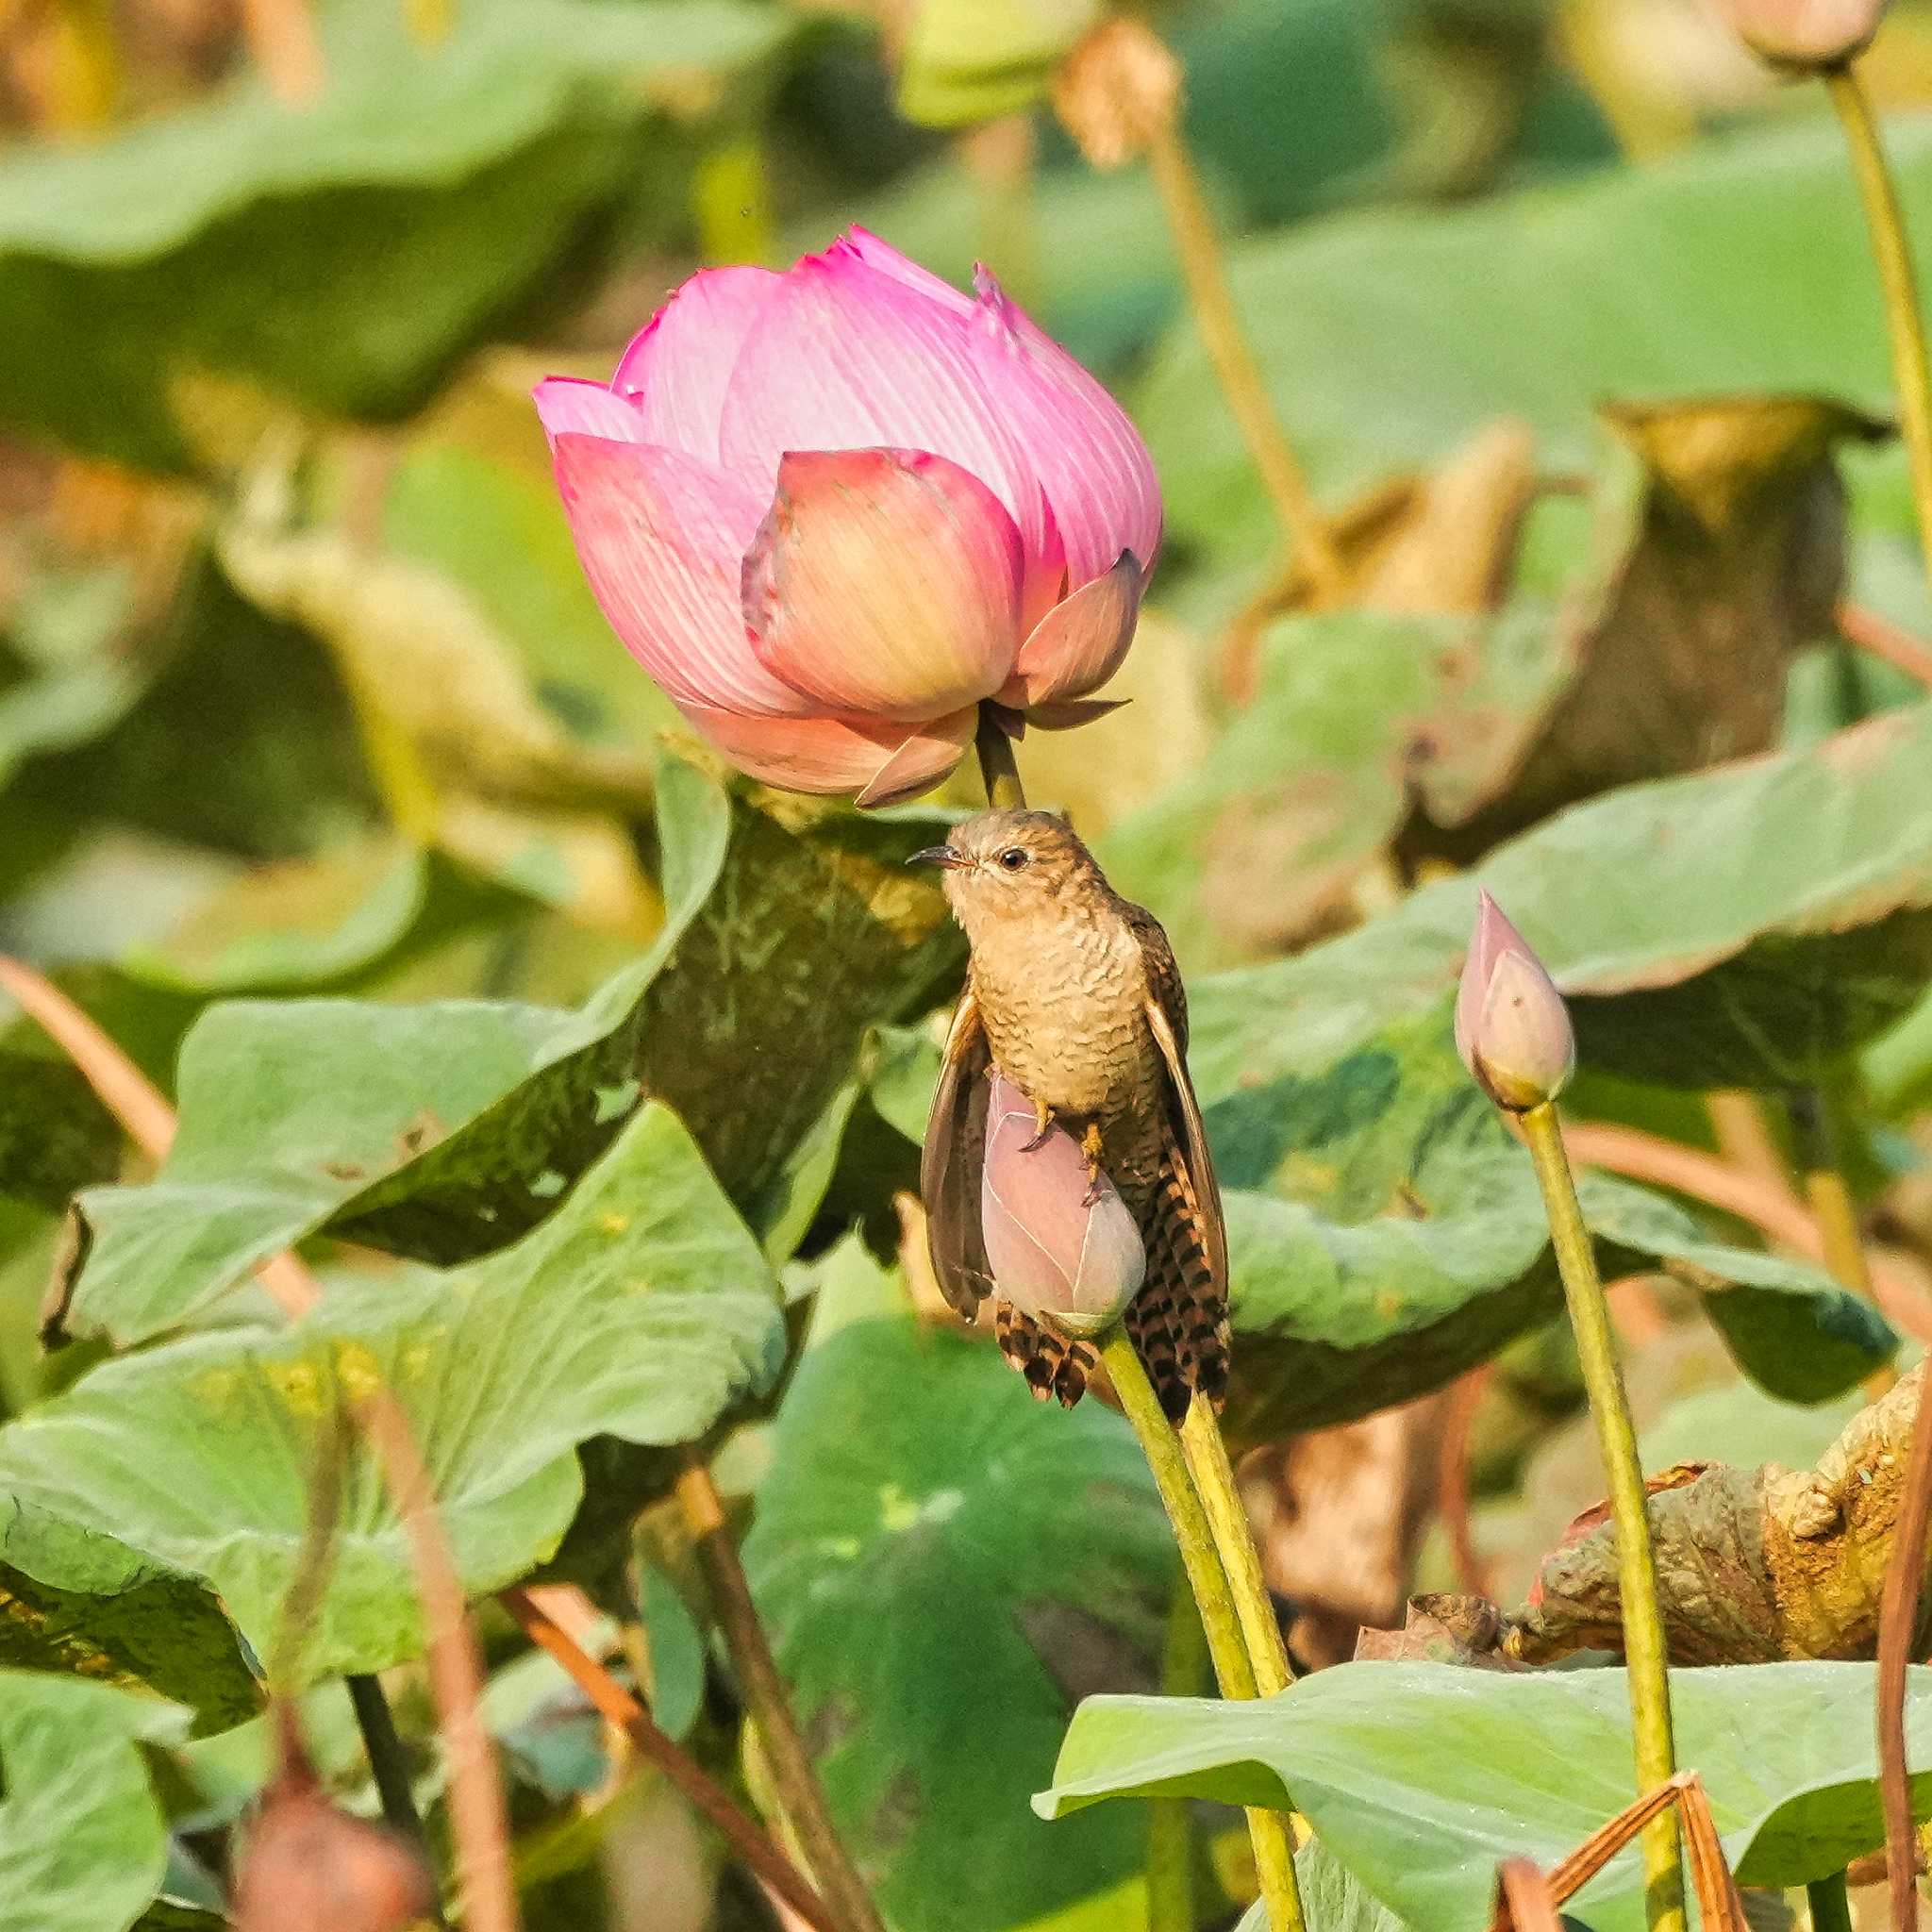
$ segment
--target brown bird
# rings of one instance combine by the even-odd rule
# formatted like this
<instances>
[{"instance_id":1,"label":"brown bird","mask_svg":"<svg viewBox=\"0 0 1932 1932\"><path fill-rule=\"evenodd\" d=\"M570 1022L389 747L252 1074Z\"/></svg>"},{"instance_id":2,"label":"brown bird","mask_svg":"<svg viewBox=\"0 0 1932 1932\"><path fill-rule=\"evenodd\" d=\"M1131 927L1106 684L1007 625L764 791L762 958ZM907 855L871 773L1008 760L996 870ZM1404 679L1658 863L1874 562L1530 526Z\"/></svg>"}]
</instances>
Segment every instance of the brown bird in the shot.
<instances>
[{"instance_id":1,"label":"brown bird","mask_svg":"<svg viewBox=\"0 0 1932 1932\"><path fill-rule=\"evenodd\" d=\"M937 1279L950 1305L970 1322L988 1294L997 1295L981 1239L980 1196L990 1072L995 1067L1034 1103L1041 1136L1056 1123L1081 1141L1096 1176L1103 1169L1136 1219L1147 1252L1147 1275L1124 1321L1169 1417L1179 1420L1196 1388L1219 1406L1227 1378L1226 1249L1220 1198L1185 1058L1189 1031L1185 994L1166 933L1150 913L1115 893L1090 851L1060 817L1035 810L992 810L962 822L947 843L916 856L945 868L945 894L971 945L968 983L951 1027L924 1150L922 1179ZM1059 1337L996 1298L996 1333L1003 1351L1039 1396L1076 1403L1096 1359L1091 1345Z\"/></svg>"}]
</instances>

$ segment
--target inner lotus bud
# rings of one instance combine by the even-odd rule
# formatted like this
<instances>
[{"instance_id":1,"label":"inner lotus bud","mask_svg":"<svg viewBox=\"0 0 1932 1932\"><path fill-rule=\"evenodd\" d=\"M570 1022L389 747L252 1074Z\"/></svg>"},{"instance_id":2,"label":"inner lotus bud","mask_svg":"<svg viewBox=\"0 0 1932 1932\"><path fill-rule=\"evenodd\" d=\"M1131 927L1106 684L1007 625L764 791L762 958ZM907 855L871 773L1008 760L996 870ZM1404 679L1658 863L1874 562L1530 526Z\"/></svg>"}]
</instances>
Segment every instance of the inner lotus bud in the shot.
<instances>
[{"instance_id":1,"label":"inner lotus bud","mask_svg":"<svg viewBox=\"0 0 1932 1932\"><path fill-rule=\"evenodd\" d=\"M1116 1322L1141 1288L1145 1273L1145 1248L1133 1216L1104 1172L1095 1178L1077 1142L1056 1124L1036 1147L1037 1119L1033 1105L1020 1090L996 1074L991 1080L981 1190L982 1230L988 1260L1000 1296L1028 1315L1074 1339L1099 1335Z\"/></svg>"}]
</instances>

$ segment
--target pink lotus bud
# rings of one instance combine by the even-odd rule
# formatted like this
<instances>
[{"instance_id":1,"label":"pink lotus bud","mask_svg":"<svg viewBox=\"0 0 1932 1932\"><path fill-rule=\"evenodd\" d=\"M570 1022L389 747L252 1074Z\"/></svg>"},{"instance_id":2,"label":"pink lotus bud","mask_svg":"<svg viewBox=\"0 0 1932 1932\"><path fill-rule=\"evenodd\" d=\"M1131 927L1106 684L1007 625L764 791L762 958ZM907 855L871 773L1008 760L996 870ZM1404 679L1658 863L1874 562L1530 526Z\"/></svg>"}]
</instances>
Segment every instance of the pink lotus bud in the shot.
<instances>
[{"instance_id":1,"label":"pink lotus bud","mask_svg":"<svg viewBox=\"0 0 1932 1932\"><path fill-rule=\"evenodd\" d=\"M428 1920L436 1895L429 1874L415 1848L386 1827L354 1816L336 1806L323 1790L303 1749L290 1711L278 1708L281 1762L244 1837L234 1874L231 1922L237 1932L397 1932Z\"/></svg>"},{"instance_id":2,"label":"pink lotus bud","mask_svg":"<svg viewBox=\"0 0 1932 1932\"><path fill-rule=\"evenodd\" d=\"M1081 1149L1063 1129L1053 1125L1037 1147L1028 1148L1037 1132L1034 1107L1019 1090L995 1074L989 1104L981 1194L982 1227L988 1260L1000 1295L1023 1311L1076 1339L1098 1335L1117 1321L1142 1283L1146 1267L1143 1243L1135 1220L1105 1174L1093 1181Z\"/></svg>"},{"instance_id":3,"label":"pink lotus bud","mask_svg":"<svg viewBox=\"0 0 1932 1932\"><path fill-rule=\"evenodd\" d=\"M1520 1113L1554 1100L1568 1083L1574 1070L1574 1040L1565 1002L1540 960L1485 890L1481 891L1471 947L1461 977L1454 1019L1457 1049L1471 1073L1497 1106Z\"/></svg>"},{"instance_id":4,"label":"pink lotus bud","mask_svg":"<svg viewBox=\"0 0 1932 1932\"><path fill-rule=\"evenodd\" d=\"M1804 72L1835 66L1857 55L1873 40L1886 10L1886 0L1717 0L1719 12L1735 32L1760 58L1781 69Z\"/></svg>"},{"instance_id":5,"label":"pink lotus bud","mask_svg":"<svg viewBox=\"0 0 1932 1932\"><path fill-rule=\"evenodd\" d=\"M754 267L707 270L685 283L627 348L609 384L550 377L534 391L579 558L605 616L689 721L746 772L774 784L884 804L930 789L958 763L974 736L979 702L991 698L1048 726L1078 722L1100 708L1086 699L1123 661L1161 535L1161 505L1150 458L1131 423L1105 389L1020 311L983 270L969 298L860 229L782 275Z\"/></svg>"}]
</instances>

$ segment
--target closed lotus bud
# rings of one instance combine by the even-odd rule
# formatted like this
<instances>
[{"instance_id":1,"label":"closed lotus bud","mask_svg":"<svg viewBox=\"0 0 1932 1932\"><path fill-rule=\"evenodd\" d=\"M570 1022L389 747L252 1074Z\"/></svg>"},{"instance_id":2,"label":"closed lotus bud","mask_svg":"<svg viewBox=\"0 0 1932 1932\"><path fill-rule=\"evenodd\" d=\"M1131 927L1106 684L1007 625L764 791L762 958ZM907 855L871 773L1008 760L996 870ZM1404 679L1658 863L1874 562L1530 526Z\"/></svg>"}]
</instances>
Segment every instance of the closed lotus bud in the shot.
<instances>
[{"instance_id":1,"label":"closed lotus bud","mask_svg":"<svg viewBox=\"0 0 1932 1932\"><path fill-rule=\"evenodd\" d=\"M243 1842L234 1874L231 1918L236 1932L396 1932L430 1920L436 1897L431 1878L417 1849L387 1828L348 1813L331 1801L318 1781L285 1706L277 1710L282 1759Z\"/></svg>"},{"instance_id":2,"label":"closed lotus bud","mask_svg":"<svg viewBox=\"0 0 1932 1932\"><path fill-rule=\"evenodd\" d=\"M1807 72L1835 66L1857 56L1873 39L1886 11L1886 0L1718 0L1719 11L1736 34L1758 58L1785 71Z\"/></svg>"},{"instance_id":3,"label":"closed lotus bud","mask_svg":"<svg viewBox=\"0 0 1932 1932\"><path fill-rule=\"evenodd\" d=\"M1071 1338L1096 1337L1117 1321L1141 1285L1145 1271L1145 1249L1135 1220L1105 1174L1093 1181L1081 1149L1065 1131L1054 1125L1038 1147L1027 1147L1037 1133L1034 1107L1017 1088L995 1074L989 1108L981 1194L982 1226L987 1256L999 1295L1021 1310Z\"/></svg>"},{"instance_id":4,"label":"closed lotus bud","mask_svg":"<svg viewBox=\"0 0 1932 1932\"><path fill-rule=\"evenodd\" d=\"M1539 958L1485 890L1481 892L1471 947L1462 974L1454 1019L1457 1049L1473 1075L1499 1107L1520 1113L1554 1100L1567 1085L1574 1070L1574 1040L1565 1002Z\"/></svg>"}]
</instances>

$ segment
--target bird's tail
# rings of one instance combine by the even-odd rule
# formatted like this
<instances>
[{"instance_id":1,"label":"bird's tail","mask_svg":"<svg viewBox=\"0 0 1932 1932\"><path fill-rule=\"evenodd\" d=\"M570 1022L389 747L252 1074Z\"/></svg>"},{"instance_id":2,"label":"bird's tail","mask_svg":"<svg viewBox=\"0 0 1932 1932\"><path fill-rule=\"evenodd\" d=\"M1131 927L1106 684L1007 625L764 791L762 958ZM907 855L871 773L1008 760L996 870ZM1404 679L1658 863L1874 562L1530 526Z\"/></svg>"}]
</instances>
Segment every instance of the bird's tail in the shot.
<instances>
[{"instance_id":1,"label":"bird's tail","mask_svg":"<svg viewBox=\"0 0 1932 1932\"><path fill-rule=\"evenodd\" d=\"M1128 1328L1168 1416L1178 1424L1196 1388L1219 1409L1226 1394L1230 1348L1225 1286L1215 1278L1202 1207L1181 1149L1171 1141L1164 1148L1152 1200L1142 1228L1147 1257L1147 1277L1127 1316Z\"/></svg>"},{"instance_id":2,"label":"bird's tail","mask_svg":"<svg viewBox=\"0 0 1932 1932\"><path fill-rule=\"evenodd\" d=\"M1087 1342L1061 1339L1004 1300L995 1301L995 1337L1008 1361L1022 1373L1037 1400L1057 1399L1069 1409L1080 1401L1098 1357Z\"/></svg>"}]
</instances>

